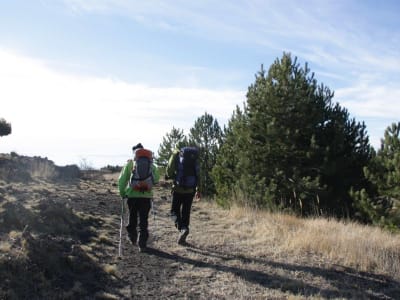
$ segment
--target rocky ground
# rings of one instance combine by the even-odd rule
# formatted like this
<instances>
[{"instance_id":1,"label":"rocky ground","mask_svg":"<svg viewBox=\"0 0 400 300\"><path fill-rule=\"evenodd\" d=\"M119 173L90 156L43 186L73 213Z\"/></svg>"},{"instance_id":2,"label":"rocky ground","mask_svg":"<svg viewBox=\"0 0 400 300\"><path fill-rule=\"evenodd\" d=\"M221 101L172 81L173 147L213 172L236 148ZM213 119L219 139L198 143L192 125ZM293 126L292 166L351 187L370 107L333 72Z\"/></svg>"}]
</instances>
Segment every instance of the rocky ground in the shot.
<instances>
[{"instance_id":1,"label":"rocky ground","mask_svg":"<svg viewBox=\"0 0 400 300\"><path fill-rule=\"evenodd\" d=\"M328 259L318 257L311 254L300 258L294 258L282 253L278 256L272 255L267 246L264 255L256 255L240 241L235 239L229 231L234 221L229 213L205 201L195 202L193 208L191 230L186 246L177 245L178 234L169 216L170 196L167 183L163 183L155 188L154 206L150 216L150 227L149 252L141 253L127 239L124 231L122 242L122 257L118 256L121 202L117 192L116 182L118 174L97 171L85 173L78 178L51 179L25 176L22 180L0 178L0 299L315 299L400 299L400 282L391 277L358 271L352 268L331 264Z\"/></svg>"}]
</instances>

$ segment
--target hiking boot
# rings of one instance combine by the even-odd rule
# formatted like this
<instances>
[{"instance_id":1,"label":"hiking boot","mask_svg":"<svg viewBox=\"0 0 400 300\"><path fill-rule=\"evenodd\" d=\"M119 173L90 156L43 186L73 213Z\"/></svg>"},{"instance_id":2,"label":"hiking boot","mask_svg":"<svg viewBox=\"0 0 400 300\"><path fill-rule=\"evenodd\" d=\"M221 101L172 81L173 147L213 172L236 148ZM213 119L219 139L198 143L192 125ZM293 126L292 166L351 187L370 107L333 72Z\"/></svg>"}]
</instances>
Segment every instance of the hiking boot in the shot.
<instances>
[{"instance_id":1,"label":"hiking boot","mask_svg":"<svg viewBox=\"0 0 400 300\"><path fill-rule=\"evenodd\" d=\"M147 238L145 239L144 237L145 235L141 233L140 232L139 237L137 244L139 252L147 252L147 249L146 244Z\"/></svg>"},{"instance_id":2,"label":"hiking boot","mask_svg":"<svg viewBox=\"0 0 400 300\"><path fill-rule=\"evenodd\" d=\"M129 233L128 232L128 237L130 241L133 245L135 245L137 241L137 234Z\"/></svg>"},{"instance_id":3,"label":"hiking boot","mask_svg":"<svg viewBox=\"0 0 400 300\"><path fill-rule=\"evenodd\" d=\"M147 252L147 247L145 246L139 246L138 249L140 253L144 253Z\"/></svg>"},{"instance_id":4,"label":"hiking boot","mask_svg":"<svg viewBox=\"0 0 400 300\"><path fill-rule=\"evenodd\" d=\"M187 228L183 228L182 230L181 228L180 234L178 240L178 244L183 245L186 243L186 239L189 233L189 229Z\"/></svg>"}]
</instances>

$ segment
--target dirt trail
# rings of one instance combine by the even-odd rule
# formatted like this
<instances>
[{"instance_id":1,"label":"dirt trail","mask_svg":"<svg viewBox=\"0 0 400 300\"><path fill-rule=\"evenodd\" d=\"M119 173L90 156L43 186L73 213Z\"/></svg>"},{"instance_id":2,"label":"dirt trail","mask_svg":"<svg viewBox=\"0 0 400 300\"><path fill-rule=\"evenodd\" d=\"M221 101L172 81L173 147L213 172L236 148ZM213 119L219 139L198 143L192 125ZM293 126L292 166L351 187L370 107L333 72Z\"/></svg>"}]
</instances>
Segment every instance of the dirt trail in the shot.
<instances>
[{"instance_id":1,"label":"dirt trail","mask_svg":"<svg viewBox=\"0 0 400 300\"><path fill-rule=\"evenodd\" d=\"M283 253L278 256L268 252L268 246L263 257L258 257L231 236L229 231L233 221L227 212L207 202L194 202L191 223L191 232L187 240L188 245L182 246L177 244L178 233L169 217L170 197L168 188L159 186L155 188L154 208L149 217L150 238L148 244L150 251L142 254L127 240L125 230L123 237L123 258L118 260L118 249L120 218L120 200L117 194L116 174L97 176L69 184L44 183L32 193L33 186L26 185L4 184L0 187L3 195L11 195L20 202L26 201L37 202L39 208L43 208L43 201L50 201L68 206L82 218L68 226L75 226L80 230L80 234L71 238L64 238L62 243L66 259L80 257L77 264L68 263L71 273L50 275L57 286L49 287L55 290L53 296L47 299L312 299L400 299L400 283L388 277L358 272L354 269L332 265L312 255L301 258L293 258ZM60 247L60 239L50 238L47 248ZM37 257L30 257L39 270L45 268L43 259L37 261ZM43 239L35 242L36 248L43 244ZM10 269L15 267L5 263L1 267ZM76 252L85 250L85 254L78 256ZM28 292L18 294L28 298ZM36 297L32 294L30 299L37 299L46 297ZM13 285L9 283L4 289Z\"/></svg>"},{"instance_id":2,"label":"dirt trail","mask_svg":"<svg viewBox=\"0 0 400 300\"><path fill-rule=\"evenodd\" d=\"M150 239L148 245L150 249L149 253L141 253L125 239L122 260L117 262L120 277L124 286L120 292L127 299L298 299L309 298L388 299L400 299L400 284L383 276L357 272L349 268L324 264L317 258L307 257L302 261L296 261L283 255L275 258L269 257L266 250L266 257L256 257L247 249L240 249L230 237L229 230L230 225L228 213L208 203L194 202L191 221L191 233L188 238L186 247L177 244L178 233L169 217L170 199L169 189L157 187L155 192L154 209L150 216ZM116 211L115 202L109 202ZM113 233L117 240L117 230Z\"/></svg>"}]
</instances>

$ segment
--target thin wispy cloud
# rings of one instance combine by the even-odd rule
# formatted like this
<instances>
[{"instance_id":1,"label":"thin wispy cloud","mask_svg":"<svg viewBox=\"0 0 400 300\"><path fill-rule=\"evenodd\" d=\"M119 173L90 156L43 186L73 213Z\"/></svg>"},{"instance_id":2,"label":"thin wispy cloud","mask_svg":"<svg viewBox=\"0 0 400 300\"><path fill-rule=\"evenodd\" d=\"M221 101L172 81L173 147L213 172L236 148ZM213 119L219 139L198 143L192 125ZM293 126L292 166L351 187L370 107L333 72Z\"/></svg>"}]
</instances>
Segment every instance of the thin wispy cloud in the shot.
<instances>
[{"instance_id":1,"label":"thin wispy cloud","mask_svg":"<svg viewBox=\"0 0 400 300\"><path fill-rule=\"evenodd\" d=\"M400 90L398 86L382 85L370 85L368 81L349 88L340 89L336 91L336 95L341 99L341 103L351 111L356 111L357 113L366 117L390 118L394 121L400 117L400 105L396 105L400 102ZM391 124L387 124L388 127ZM390 105L383 105L388 104Z\"/></svg>"},{"instance_id":2,"label":"thin wispy cloud","mask_svg":"<svg viewBox=\"0 0 400 300\"><path fill-rule=\"evenodd\" d=\"M160 29L174 30L193 35L201 35L210 39L220 39L236 42L248 43L248 47L262 45L275 48L278 54L282 49L290 50L293 43L297 43L305 59L309 59L320 65L332 65L343 64L342 68L364 67L365 69L379 67L389 71L398 71L400 64L400 59L398 53L400 46L400 33L391 32L391 42L387 44L388 30L378 28L374 25L369 25L368 19L351 10L353 2L343 1L307 1L303 2L295 1L237 1L233 3L229 1L220 1L216 3L208 1L197 2L187 1L145 1L101 0L97 1L65 0L66 4L74 10L88 13L119 14L128 16L149 26L156 26L160 25ZM376 13L384 14L389 12L377 9Z\"/></svg>"}]
</instances>

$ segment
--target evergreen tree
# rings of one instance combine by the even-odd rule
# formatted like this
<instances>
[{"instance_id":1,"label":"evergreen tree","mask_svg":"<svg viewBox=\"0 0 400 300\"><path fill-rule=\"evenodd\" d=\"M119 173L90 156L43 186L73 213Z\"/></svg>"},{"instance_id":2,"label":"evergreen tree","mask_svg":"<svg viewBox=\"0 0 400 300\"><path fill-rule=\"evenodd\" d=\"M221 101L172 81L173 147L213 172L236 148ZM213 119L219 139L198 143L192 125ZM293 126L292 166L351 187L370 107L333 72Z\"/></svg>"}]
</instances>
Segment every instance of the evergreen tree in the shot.
<instances>
[{"instance_id":1,"label":"evergreen tree","mask_svg":"<svg viewBox=\"0 0 400 300\"><path fill-rule=\"evenodd\" d=\"M245 128L246 116L241 109L237 106L230 119L227 127L224 128L223 141L222 145L219 150L216 160L216 162L212 170L212 177L215 184L217 195L217 202L223 206L229 206L233 198L237 201L241 200L240 189L236 188L237 179L240 175L240 165L239 167L240 159L240 152L242 151L241 146L245 144L244 140L247 138Z\"/></svg>"},{"instance_id":2,"label":"evergreen tree","mask_svg":"<svg viewBox=\"0 0 400 300\"><path fill-rule=\"evenodd\" d=\"M366 127L364 123L357 123L354 119L350 119L348 111L337 104L335 106L327 108L327 118L319 139L319 147L323 156L321 162L321 177L322 181L327 187L326 191L327 196L322 198L321 206L326 209L334 215L352 217L355 212L352 198L349 193L351 189L360 189L367 186L368 184L363 175L363 168L368 164L371 159L373 154L373 150L369 143L369 139L366 132Z\"/></svg>"},{"instance_id":3,"label":"evergreen tree","mask_svg":"<svg viewBox=\"0 0 400 300\"><path fill-rule=\"evenodd\" d=\"M357 216L363 221L381 225L392 229L400 226L400 132L400 122L394 123L385 130L384 137L381 141L381 148L371 161L369 165L364 168L364 173L370 184L370 186L351 193L355 200L355 206L357 210Z\"/></svg>"},{"instance_id":4,"label":"evergreen tree","mask_svg":"<svg viewBox=\"0 0 400 300\"><path fill-rule=\"evenodd\" d=\"M4 118L1 118L0 121L0 137L5 136L11 134L12 128L11 129L11 124L7 122Z\"/></svg>"},{"instance_id":5,"label":"evergreen tree","mask_svg":"<svg viewBox=\"0 0 400 300\"><path fill-rule=\"evenodd\" d=\"M281 60L276 60L269 70L267 75L262 67L256 77L256 83L250 86L247 95L247 106L249 137L246 156L251 158L244 163L244 169L248 170L247 175L242 177L242 186L249 190L247 197L252 201L254 205L261 206L289 208L302 212L306 204L308 210L317 199L316 195L321 188L319 173L313 162L317 146L316 141L316 129L323 119L323 108L330 103L333 94L327 89L322 86L319 89L312 75L308 77L309 70L307 64L303 70L288 54L284 54Z\"/></svg>"},{"instance_id":6,"label":"evergreen tree","mask_svg":"<svg viewBox=\"0 0 400 300\"><path fill-rule=\"evenodd\" d=\"M298 65L296 59L292 60L291 55L285 53L281 59L277 59L266 74L262 66L254 82L248 89L245 116L239 130L232 128L232 140L238 139L238 135L243 135L241 146L226 141L226 147L231 149L223 149L224 153L240 149L235 160L237 161L234 182L229 184L218 182L217 187L239 187L248 205L290 209L303 214L322 212L341 216L352 214L351 198L347 195L351 186L362 186L362 166L370 159L371 150L365 130L365 125L349 119L347 111L338 105L332 105L334 93L322 84L318 85L307 65L303 69ZM219 158L217 162L221 163L223 159Z\"/></svg>"},{"instance_id":7,"label":"evergreen tree","mask_svg":"<svg viewBox=\"0 0 400 300\"><path fill-rule=\"evenodd\" d=\"M173 150L181 148L188 145L187 137L184 134L183 129L178 129L173 127L170 132L165 135L162 142L159 147L158 151L158 155L155 160L157 165L161 167L166 167L169 159L172 154Z\"/></svg>"},{"instance_id":8,"label":"evergreen tree","mask_svg":"<svg viewBox=\"0 0 400 300\"><path fill-rule=\"evenodd\" d=\"M213 118L213 116L205 112L205 114L196 120L193 127L190 129L189 140L189 144L198 147L199 151L200 169L200 189L205 196L213 195L215 191L214 183L211 176L211 171L215 164L217 154L222 142L223 134L217 120Z\"/></svg>"}]
</instances>

